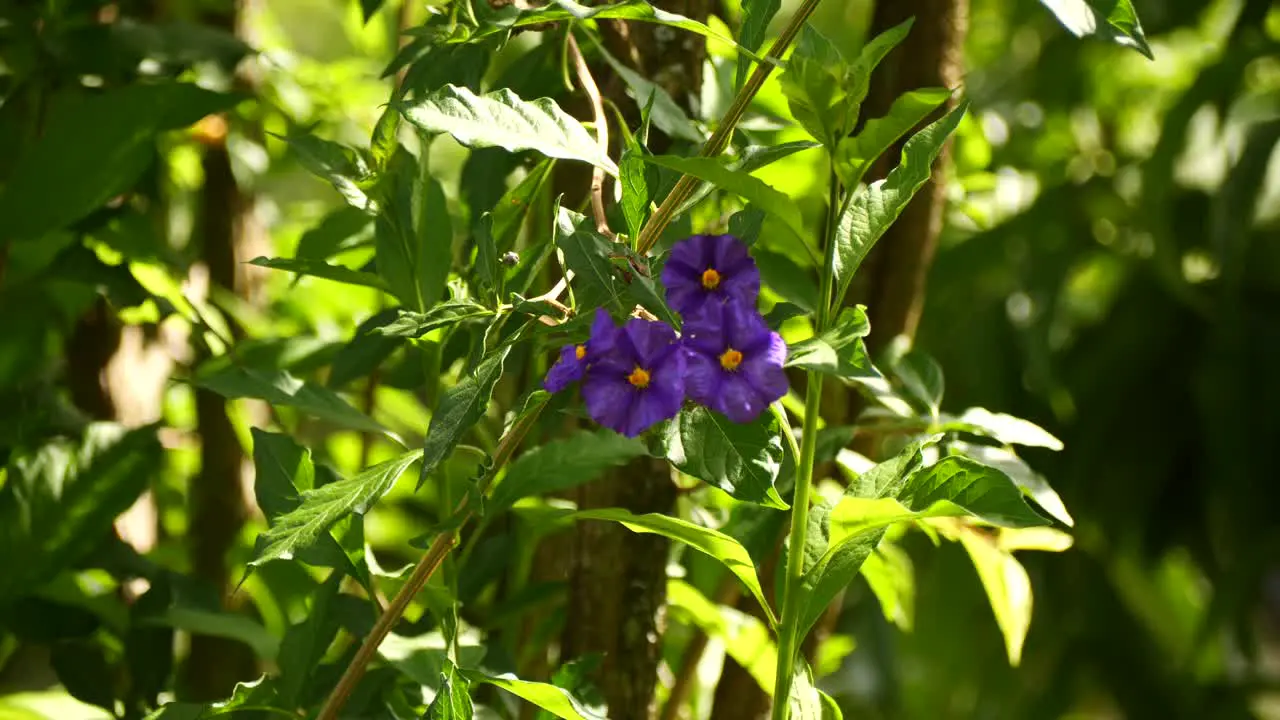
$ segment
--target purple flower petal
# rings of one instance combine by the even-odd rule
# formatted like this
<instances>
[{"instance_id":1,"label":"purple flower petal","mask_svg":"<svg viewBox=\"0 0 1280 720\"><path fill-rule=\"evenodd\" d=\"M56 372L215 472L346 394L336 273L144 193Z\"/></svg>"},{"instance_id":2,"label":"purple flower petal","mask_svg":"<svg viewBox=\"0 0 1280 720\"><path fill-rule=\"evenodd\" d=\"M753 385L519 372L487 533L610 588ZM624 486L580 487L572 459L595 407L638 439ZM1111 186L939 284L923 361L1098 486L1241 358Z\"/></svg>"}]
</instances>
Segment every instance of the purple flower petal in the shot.
<instances>
[{"instance_id":1,"label":"purple flower petal","mask_svg":"<svg viewBox=\"0 0 1280 720\"><path fill-rule=\"evenodd\" d=\"M747 423L759 416L769 404L743 373L727 373L726 381L722 384L720 393L713 408L736 423Z\"/></svg>"},{"instance_id":2,"label":"purple flower petal","mask_svg":"<svg viewBox=\"0 0 1280 720\"><path fill-rule=\"evenodd\" d=\"M634 437L658 422L675 416L679 411L685 396L685 358L674 330L664 323L632 318L615 334L608 353L593 354L582 389L590 416L600 424L630 437Z\"/></svg>"},{"instance_id":3,"label":"purple flower petal","mask_svg":"<svg viewBox=\"0 0 1280 720\"><path fill-rule=\"evenodd\" d=\"M719 393L719 388L722 381L723 371L714 355L692 350L686 350L687 361L685 375L685 389L688 396L696 402L711 407Z\"/></svg>"},{"instance_id":4,"label":"purple flower petal","mask_svg":"<svg viewBox=\"0 0 1280 720\"><path fill-rule=\"evenodd\" d=\"M753 307L757 300L760 287L759 272L745 245L735 237L728 235L695 235L675 244L663 268L662 280L667 292L667 304L688 318L702 312L709 305L731 299Z\"/></svg>"},{"instance_id":5,"label":"purple flower petal","mask_svg":"<svg viewBox=\"0 0 1280 720\"><path fill-rule=\"evenodd\" d=\"M599 424L622 433L628 425L632 404L635 399L636 389L628 383L624 377L613 375L601 375L594 368L582 388L583 395L590 417Z\"/></svg>"},{"instance_id":6,"label":"purple flower petal","mask_svg":"<svg viewBox=\"0 0 1280 720\"><path fill-rule=\"evenodd\" d=\"M686 322L683 343L687 360L686 391L691 398L725 415L735 422L752 421L773 402L785 395L788 385L783 367L787 349L780 335L769 330L763 318L754 309L731 300L723 304L708 305L704 313Z\"/></svg>"},{"instance_id":7,"label":"purple flower petal","mask_svg":"<svg viewBox=\"0 0 1280 720\"><path fill-rule=\"evenodd\" d=\"M585 354L585 348L583 348L583 357L579 357L578 351L581 346L570 345L562 348L558 360L548 372L544 381L544 388L548 391L553 393L560 392L583 377L586 365L584 360Z\"/></svg>"}]
</instances>

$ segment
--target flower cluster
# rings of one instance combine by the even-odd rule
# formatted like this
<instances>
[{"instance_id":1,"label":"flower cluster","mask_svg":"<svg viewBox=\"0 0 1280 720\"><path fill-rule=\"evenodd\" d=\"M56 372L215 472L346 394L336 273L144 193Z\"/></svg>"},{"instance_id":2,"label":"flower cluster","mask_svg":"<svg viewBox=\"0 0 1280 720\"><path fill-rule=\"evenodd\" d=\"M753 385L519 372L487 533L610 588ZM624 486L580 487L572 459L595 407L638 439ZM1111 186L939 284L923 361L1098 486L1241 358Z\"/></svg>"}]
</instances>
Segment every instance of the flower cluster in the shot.
<instances>
[{"instance_id":1,"label":"flower cluster","mask_svg":"<svg viewBox=\"0 0 1280 720\"><path fill-rule=\"evenodd\" d=\"M683 317L683 337L665 323L634 317L618 328L606 312L598 309L587 342L565 347L544 381L544 388L555 393L580 380L589 415L598 423L633 438L651 426L677 415L687 397L739 423L750 422L786 393L788 385L783 369L787 348L781 336L770 330L756 308L760 287L760 274L744 243L730 235L697 235L675 244L661 274L668 305Z\"/></svg>"}]
</instances>

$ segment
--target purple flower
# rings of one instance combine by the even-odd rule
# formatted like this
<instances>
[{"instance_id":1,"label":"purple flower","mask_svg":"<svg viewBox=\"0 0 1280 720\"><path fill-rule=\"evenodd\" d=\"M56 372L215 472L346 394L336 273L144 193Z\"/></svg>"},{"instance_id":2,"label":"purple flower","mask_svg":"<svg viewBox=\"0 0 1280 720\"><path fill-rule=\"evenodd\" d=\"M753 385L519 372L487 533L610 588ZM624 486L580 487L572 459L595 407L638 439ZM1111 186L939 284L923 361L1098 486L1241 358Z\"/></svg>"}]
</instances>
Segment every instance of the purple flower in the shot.
<instances>
[{"instance_id":1,"label":"purple flower","mask_svg":"<svg viewBox=\"0 0 1280 720\"><path fill-rule=\"evenodd\" d=\"M686 389L691 398L739 423L750 422L788 391L788 383L782 367L788 353L786 345L780 334L770 331L761 315L752 308L735 301L720 305L709 305L706 312L686 322L683 344L687 358Z\"/></svg>"},{"instance_id":2,"label":"purple flower","mask_svg":"<svg viewBox=\"0 0 1280 720\"><path fill-rule=\"evenodd\" d=\"M589 363L601 353L606 352L612 347L614 336L617 330L608 314L602 309L597 309L588 340L581 344L565 346L561 349L559 359L548 372L544 380L544 388L551 393L559 392L583 377Z\"/></svg>"},{"instance_id":3,"label":"purple flower","mask_svg":"<svg viewBox=\"0 0 1280 720\"><path fill-rule=\"evenodd\" d=\"M633 318L621 328L614 328L608 351L598 351L591 343L595 341L594 329L588 351L589 362L583 387L583 394L590 416L598 423L629 437L635 437L660 421L674 417L680 411L685 395L685 358L673 329L665 323Z\"/></svg>"},{"instance_id":4,"label":"purple flower","mask_svg":"<svg viewBox=\"0 0 1280 720\"><path fill-rule=\"evenodd\" d=\"M732 299L745 307L754 309L760 289L760 277L759 272L744 243L730 235L695 235L679 242L673 247L662 271L661 278L667 292L667 302L672 308L688 317L696 316L709 304L719 304Z\"/></svg>"}]
</instances>

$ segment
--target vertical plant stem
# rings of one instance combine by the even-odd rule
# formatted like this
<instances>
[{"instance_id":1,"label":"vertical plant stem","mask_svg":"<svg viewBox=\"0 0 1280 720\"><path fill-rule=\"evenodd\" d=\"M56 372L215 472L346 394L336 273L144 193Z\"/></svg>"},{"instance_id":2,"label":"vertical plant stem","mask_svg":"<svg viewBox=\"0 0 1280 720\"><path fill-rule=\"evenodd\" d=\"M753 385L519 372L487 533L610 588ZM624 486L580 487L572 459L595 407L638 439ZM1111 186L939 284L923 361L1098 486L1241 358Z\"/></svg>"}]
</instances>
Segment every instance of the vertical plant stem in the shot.
<instances>
[{"instance_id":1,"label":"vertical plant stem","mask_svg":"<svg viewBox=\"0 0 1280 720\"><path fill-rule=\"evenodd\" d=\"M808 372L802 435L791 514L790 536L784 587L783 608L779 628L777 669L772 716L773 720L788 720L790 711L789 696L801 642L799 623L800 595L803 577L808 512L813 479L822 393L823 374ZM815 331L821 333L827 329L833 309L831 299L836 249L834 239L840 204L841 189L832 158L830 170L828 209L824 231L825 244Z\"/></svg>"}]
</instances>

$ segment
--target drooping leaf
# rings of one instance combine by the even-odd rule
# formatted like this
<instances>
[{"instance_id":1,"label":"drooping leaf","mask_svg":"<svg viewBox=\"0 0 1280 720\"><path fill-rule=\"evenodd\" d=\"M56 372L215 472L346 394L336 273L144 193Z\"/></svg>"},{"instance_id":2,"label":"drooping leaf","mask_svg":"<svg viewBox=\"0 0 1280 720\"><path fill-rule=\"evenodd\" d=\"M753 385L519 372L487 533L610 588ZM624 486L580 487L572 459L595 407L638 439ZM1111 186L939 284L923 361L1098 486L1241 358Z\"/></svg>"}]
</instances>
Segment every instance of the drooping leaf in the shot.
<instances>
[{"instance_id":1,"label":"drooping leaf","mask_svg":"<svg viewBox=\"0 0 1280 720\"><path fill-rule=\"evenodd\" d=\"M309 134L294 132L284 138L300 162L313 174L328 181L352 207L372 213L376 211L376 205L366 192L366 186L373 176L363 157L354 149L336 142L325 140Z\"/></svg>"},{"instance_id":2,"label":"drooping leaf","mask_svg":"<svg viewBox=\"0 0 1280 720\"><path fill-rule=\"evenodd\" d=\"M455 672L441 673L440 685L435 696L424 715L422 720L472 720L474 712L474 707L468 691L468 684L465 678Z\"/></svg>"},{"instance_id":3,"label":"drooping leaf","mask_svg":"<svg viewBox=\"0 0 1280 720\"><path fill-rule=\"evenodd\" d=\"M442 297L452 261L452 226L442 185L428 173L426 164L400 145L391 157L379 187L380 208L375 225L376 266L380 275L394 294L409 308L422 312L432 308Z\"/></svg>"},{"instance_id":4,"label":"drooping leaf","mask_svg":"<svg viewBox=\"0 0 1280 720\"><path fill-rule=\"evenodd\" d=\"M1032 510L1023 499L1022 494L1012 480L1002 472L966 457L954 455L941 459L935 464L912 475L898 497L908 507L922 511L941 501L951 502L980 518L995 525L1011 527L1028 527L1046 525L1047 521Z\"/></svg>"},{"instance_id":5,"label":"drooping leaf","mask_svg":"<svg viewBox=\"0 0 1280 720\"><path fill-rule=\"evenodd\" d=\"M549 97L526 102L507 89L477 96L465 87L447 86L421 99L398 105L406 118L421 130L429 134L448 133L460 143L469 147L502 147L510 151L533 150L550 157L583 161L597 166L616 176L617 168L611 159L599 148L591 134L575 119L566 113Z\"/></svg>"},{"instance_id":6,"label":"drooping leaf","mask_svg":"<svg viewBox=\"0 0 1280 720\"><path fill-rule=\"evenodd\" d=\"M637 439L627 438L615 432L601 430L596 432L580 431L567 438L550 442L522 453L509 467L501 482L495 489L487 506L489 512L496 512L513 504L521 498L543 493L563 491L592 480L607 468L618 466L648 453L645 444Z\"/></svg>"},{"instance_id":7,"label":"drooping leaf","mask_svg":"<svg viewBox=\"0 0 1280 720\"><path fill-rule=\"evenodd\" d=\"M664 438L666 456L678 469L728 493L737 499L779 509L788 507L775 488L784 454L781 424L773 414L765 413L751 423L738 424L702 406L692 406L683 410L669 425Z\"/></svg>"},{"instance_id":8,"label":"drooping leaf","mask_svg":"<svg viewBox=\"0 0 1280 720\"><path fill-rule=\"evenodd\" d=\"M976 407L965 410L957 420L962 424L971 426L979 432L1005 444L1047 448L1051 450L1060 451L1065 447L1060 440L1042 428L1027 420L1003 413L993 413L983 408Z\"/></svg>"},{"instance_id":9,"label":"drooping leaf","mask_svg":"<svg viewBox=\"0 0 1280 720\"><path fill-rule=\"evenodd\" d=\"M1134 49L1150 59L1155 59L1147 42L1140 22L1130 0L1040 0L1053 13L1067 30L1078 37L1092 36Z\"/></svg>"},{"instance_id":10,"label":"drooping leaf","mask_svg":"<svg viewBox=\"0 0 1280 720\"><path fill-rule=\"evenodd\" d=\"M601 53L612 69L626 84L634 100L641 107L649 106L651 122L673 139L683 140L693 143L702 143L705 139L704 135L664 88L656 83L649 80L617 60L601 47Z\"/></svg>"},{"instance_id":11,"label":"drooping leaf","mask_svg":"<svg viewBox=\"0 0 1280 720\"><path fill-rule=\"evenodd\" d=\"M902 548L890 543L882 543L867 557L859 571L879 602L882 612L887 620L905 631L912 630L915 601L915 584L910 556Z\"/></svg>"},{"instance_id":12,"label":"drooping leaf","mask_svg":"<svg viewBox=\"0 0 1280 720\"><path fill-rule=\"evenodd\" d=\"M723 190L736 194L750 202L760 209L778 218L801 239L806 237L803 219L795 202L785 194L773 188L747 172L731 169L718 159L709 157L681 157L664 155L644 157L645 161L683 173L711 183Z\"/></svg>"},{"instance_id":13,"label":"drooping leaf","mask_svg":"<svg viewBox=\"0 0 1280 720\"><path fill-rule=\"evenodd\" d=\"M474 373L444 392L433 414L424 444L422 469L420 474L419 487L425 480L452 452L464 434L484 416L491 400L493 389L503 371L503 363L509 351L510 346L503 346L493 352L479 364Z\"/></svg>"},{"instance_id":14,"label":"drooping leaf","mask_svg":"<svg viewBox=\"0 0 1280 720\"><path fill-rule=\"evenodd\" d=\"M658 534L686 545L718 560L743 583L763 608L771 626L776 626L776 619L765 597L753 564L745 548L736 540L718 531L696 525L680 519L654 513L635 515L626 510L617 508L582 511L574 514L577 519L607 520L617 522L633 532Z\"/></svg>"},{"instance_id":15,"label":"drooping leaf","mask_svg":"<svg viewBox=\"0 0 1280 720\"><path fill-rule=\"evenodd\" d=\"M971 558L985 589L991 606L1003 636L1010 664L1016 667L1020 662L1024 641L1030 625L1033 601L1031 584L1025 569L1010 552L1000 549L987 537L967 528L960 531L959 539Z\"/></svg>"},{"instance_id":16,"label":"drooping leaf","mask_svg":"<svg viewBox=\"0 0 1280 720\"><path fill-rule=\"evenodd\" d=\"M264 400L274 405L295 407L301 412L336 423L345 427L379 433L385 432L385 428L353 407L338 394L326 388L302 381L281 370L250 368L232 364L220 363L199 370L194 379L195 384L230 399L255 398Z\"/></svg>"},{"instance_id":17,"label":"drooping leaf","mask_svg":"<svg viewBox=\"0 0 1280 720\"><path fill-rule=\"evenodd\" d=\"M955 441L949 444L951 450L970 457L984 465L997 469L1007 476L1027 495L1052 517L1068 526L1074 526L1074 520L1060 497L1049 484L1047 480L1036 472L1024 461L1011 451L1001 448Z\"/></svg>"},{"instance_id":18,"label":"drooping leaf","mask_svg":"<svg viewBox=\"0 0 1280 720\"><path fill-rule=\"evenodd\" d=\"M773 695L776 670L777 649L767 627L755 617L731 607L715 604L690 584L672 577L668 582L668 603L675 617L683 615L710 637L721 641L724 645L726 653L745 669L768 695Z\"/></svg>"},{"instance_id":19,"label":"drooping leaf","mask_svg":"<svg viewBox=\"0 0 1280 720\"><path fill-rule=\"evenodd\" d=\"M261 536L256 556L248 565L255 566L276 559L291 559L305 548L311 547L332 525L350 513L365 514L374 502L386 494L409 466L423 457L423 450L413 450L398 457L373 466L354 476L302 493L301 503L296 509L278 517L266 533Z\"/></svg>"},{"instance_id":20,"label":"drooping leaf","mask_svg":"<svg viewBox=\"0 0 1280 720\"><path fill-rule=\"evenodd\" d=\"M253 265L326 279L345 284L367 287L390 293L391 289L384 279L375 274L330 264L321 260L300 257L294 258L278 258L258 257L249 262Z\"/></svg>"},{"instance_id":21,"label":"drooping leaf","mask_svg":"<svg viewBox=\"0 0 1280 720\"><path fill-rule=\"evenodd\" d=\"M595 714L583 703L578 700L569 692L552 684L521 680L511 674L487 675L470 671L462 671L462 675L474 683L486 683L502 689L551 713L562 720L605 720L602 716Z\"/></svg>"},{"instance_id":22,"label":"drooping leaf","mask_svg":"<svg viewBox=\"0 0 1280 720\"><path fill-rule=\"evenodd\" d=\"M373 328L373 332L389 337L416 338L421 337L434 330L467 321L492 316L494 312L484 306L469 300L454 300L437 304L424 313L399 310L388 323Z\"/></svg>"},{"instance_id":23,"label":"drooping leaf","mask_svg":"<svg viewBox=\"0 0 1280 720\"><path fill-rule=\"evenodd\" d=\"M0 490L0 568L0 606L51 579L98 547L111 529L114 519L133 504L162 462L162 450L154 428L148 427L130 431L111 423L89 423L80 439L54 440L32 452L18 451L9 458L5 471L7 478Z\"/></svg>"},{"instance_id":24,"label":"drooping leaf","mask_svg":"<svg viewBox=\"0 0 1280 720\"><path fill-rule=\"evenodd\" d=\"M229 109L243 98L239 95L216 93L188 83L163 82L155 83L135 83L107 89L70 89L51 95L40 138L20 149L7 175L7 183L0 192L0 242L36 239L81 219L111 199L129 189L154 158L157 134L187 126L212 113Z\"/></svg>"},{"instance_id":25,"label":"drooping leaf","mask_svg":"<svg viewBox=\"0 0 1280 720\"><path fill-rule=\"evenodd\" d=\"M856 271L872 248L899 216L915 194L928 181L932 165L967 109L966 102L909 139L903 149L899 165L883 180L854 191L841 212L835 236L836 250L834 269L836 283L835 306L841 305Z\"/></svg>"},{"instance_id":26,"label":"drooping leaf","mask_svg":"<svg viewBox=\"0 0 1280 720\"><path fill-rule=\"evenodd\" d=\"M868 119L858 135L841 140L837 146L836 167L844 186L852 188L857 186L875 161L906 133L912 130L950 97L951 92L943 88L926 88L907 92L895 99L886 115L879 118Z\"/></svg>"},{"instance_id":27,"label":"drooping leaf","mask_svg":"<svg viewBox=\"0 0 1280 720\"><path fill-rule=\"evenodd\" d=\"M781 0L745 0L742 4L742 22L739 34L739 44L750 51L758 51L763 44L770 22L781 8ZM734 86L741 87L746 78L750 63L750 58L744 55L739 55Z\"/></svg>"}]
</instances>

